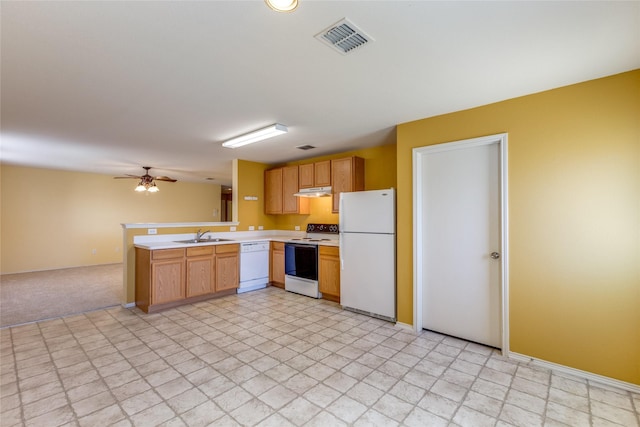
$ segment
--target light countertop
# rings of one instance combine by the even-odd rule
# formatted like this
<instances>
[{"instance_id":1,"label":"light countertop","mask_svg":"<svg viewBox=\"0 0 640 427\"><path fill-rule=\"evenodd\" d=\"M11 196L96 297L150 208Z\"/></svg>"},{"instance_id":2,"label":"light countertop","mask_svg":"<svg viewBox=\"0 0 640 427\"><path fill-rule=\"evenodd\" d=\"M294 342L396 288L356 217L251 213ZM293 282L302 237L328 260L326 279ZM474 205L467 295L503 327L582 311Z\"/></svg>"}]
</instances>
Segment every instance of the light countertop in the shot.
<instances>
[{"instance_id":1,"label":"light countertop","mask_svg":"<svg viewBox=\"0 0 640 427\"><path fill-rule=\"evenodd\" d=\"M261 236L257 233L250 233L254 235L244 235L240 232L235 233L211 233L212 239L219 238L230 240L193 243L182 243L177 241L182 240L194 239L193 234L149 236L138 236L141 238L134 240L134 247L150 250L183 248L205 246L231 244L236 244L252 242L268 242L272 241L281 242L289 242L294 238L299 238L301 234L299 232L293 235L290 233L279 235L273 235L270 233L263 233L266 235ZM321 241L312 243L324 246L338 246L337 241Z\"/></svg>"}]
</instances>

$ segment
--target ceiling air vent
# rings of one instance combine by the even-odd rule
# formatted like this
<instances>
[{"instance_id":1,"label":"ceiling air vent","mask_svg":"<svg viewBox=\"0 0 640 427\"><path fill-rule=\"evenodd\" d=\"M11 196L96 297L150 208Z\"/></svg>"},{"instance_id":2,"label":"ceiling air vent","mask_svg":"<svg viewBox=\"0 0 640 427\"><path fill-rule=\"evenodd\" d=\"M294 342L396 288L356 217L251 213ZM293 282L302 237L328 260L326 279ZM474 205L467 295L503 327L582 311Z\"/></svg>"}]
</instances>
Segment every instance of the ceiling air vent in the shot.
<instances>
[{"instance_id":1,"label":"ceiling air vent","mask_svg":"<svg viewBox=\"0 0 640 427\"><path fill-rule=\"evenodd\" d=\"M294 147L303 150L308 150L316 148L315 146L309 145L300 145L302 146L298 146Z\"/></svg>"},{"instance_id":2,"label":"ceiling air vent","mask_svg":"<svg viewBox=\"0 0 640 427\"><path fill-rule=\"evenodd\" d=\"M366 34L351 22L345 18L317 34L315 38L328 45L342 54L350 53L375 39Z\"/></svg>"}]
</instances>

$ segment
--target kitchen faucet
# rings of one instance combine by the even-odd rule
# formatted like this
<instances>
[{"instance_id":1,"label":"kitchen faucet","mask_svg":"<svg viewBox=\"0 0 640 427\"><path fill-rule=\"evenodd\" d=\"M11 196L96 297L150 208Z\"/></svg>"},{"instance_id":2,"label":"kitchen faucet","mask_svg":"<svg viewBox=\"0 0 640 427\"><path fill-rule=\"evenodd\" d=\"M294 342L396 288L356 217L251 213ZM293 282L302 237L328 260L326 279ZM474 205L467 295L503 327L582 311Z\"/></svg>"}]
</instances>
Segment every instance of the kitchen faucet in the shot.
<instances>
[{"instance_id":1,"label":"kitchen faucet","mask_svg":"<svg viewBox=\"0 0 640 427\"><path fill-rule=\"evenodd\" d=\"M201 233L201 229L198 229L197 233L196 231L196 235L195 240L199 240L207 233L211 231L209 230L202 232Z\"/></svg>"}]
</instances>

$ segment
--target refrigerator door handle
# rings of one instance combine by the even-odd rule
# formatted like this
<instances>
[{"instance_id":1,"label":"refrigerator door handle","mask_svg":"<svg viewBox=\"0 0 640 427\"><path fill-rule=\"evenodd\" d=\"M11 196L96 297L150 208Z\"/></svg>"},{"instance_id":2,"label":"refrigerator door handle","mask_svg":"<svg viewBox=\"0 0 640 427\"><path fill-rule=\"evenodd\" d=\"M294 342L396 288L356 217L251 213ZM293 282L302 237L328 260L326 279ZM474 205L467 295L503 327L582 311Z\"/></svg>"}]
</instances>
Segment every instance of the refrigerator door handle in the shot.
<instances>
[{"instance_id":1,"label":"refrigerator door handle","mask_svg":"<svg viewBox=\"0 0 640 427\"><path fill-rule=\"evenodd\" d=\"M340 233L339 244L340 264L340 269L341 271L344 270L344 262L343 253L344 255L343 246L343 237L342 233Z\"/></svg>"}]
</instances>

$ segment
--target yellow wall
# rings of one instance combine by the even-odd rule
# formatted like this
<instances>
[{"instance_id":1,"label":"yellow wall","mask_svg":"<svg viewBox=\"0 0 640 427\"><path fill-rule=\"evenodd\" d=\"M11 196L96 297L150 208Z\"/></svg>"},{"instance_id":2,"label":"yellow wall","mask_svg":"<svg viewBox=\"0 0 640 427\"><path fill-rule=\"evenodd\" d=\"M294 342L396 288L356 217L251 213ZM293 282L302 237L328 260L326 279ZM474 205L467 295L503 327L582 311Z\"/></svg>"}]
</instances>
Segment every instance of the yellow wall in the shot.
<instances>
[{"instance_id":1,"label":"yellow wall","mask_svg":"<svg viewBox=\"0 0 640 427\"><path fill-rule=\"evenodd\" d=\"M400 322L412 323L412 148L499 133L508 132L509 196L510 347L511 351L640 385L640 69L630 72L472 109L398 125L398 308Z\"/></svg>"},{"instance_id":2,"label":"yellow wall","mask_svg":"<svg viewBox=\"0 0 640 427\"><path fill-rule=\"evenodd\" d=\"M91 265L122 262L123 237L121 223L147 222L214 222L219 219L213 217L213 208L220 208L220 185L182 182L158 184L160 191L155 194L142 194L134 192L136 180L116 180L107 175L2 165L1 170L1 274Z\"/></svg>"},{"instance_id":3,"label":"yellow wall","mask_svg":"<svg viewBox=\"0 0 640 427\"><path fill-rule=\"evenodd\" d=\"M264 171L269 168L268 164L239 160L237 162L238 185L234 197L236 197L238 202L238 218L239 224L237 228L238 231L247 231L251 225L257 230L259 226L263 226L265 231L275 229L275 218L271 215L264 215ZM243 200L247 196L255 196L259 200Z\"/></svg>"},{"instance_id":4,"label":"yellow wall","mask_svg":"<svg viewBox=\"0 0 640 427\"><path fill-rule=\"evenodd\" d=\"M289 165L303 164L352 156L362 157L365 161L365 190L382 189L396 187L396 143L324 156L315 157L295 162L286 163ZM308 223L339 223L338 214L332 213L332 197L310 199L310 215L271 215L275 220L276 229L287 230L294 230L295 226L300 226L301 230L305 230Z\"/></svg>"}]
</instances>

